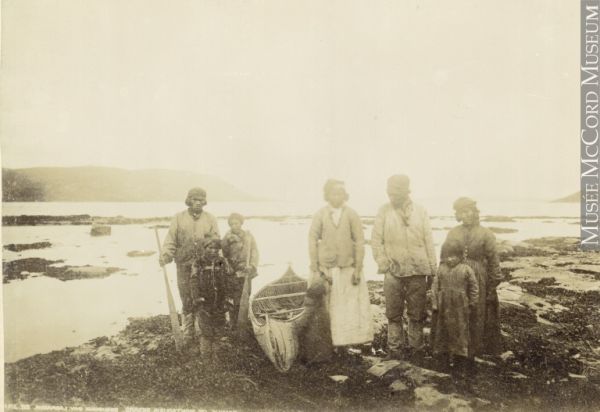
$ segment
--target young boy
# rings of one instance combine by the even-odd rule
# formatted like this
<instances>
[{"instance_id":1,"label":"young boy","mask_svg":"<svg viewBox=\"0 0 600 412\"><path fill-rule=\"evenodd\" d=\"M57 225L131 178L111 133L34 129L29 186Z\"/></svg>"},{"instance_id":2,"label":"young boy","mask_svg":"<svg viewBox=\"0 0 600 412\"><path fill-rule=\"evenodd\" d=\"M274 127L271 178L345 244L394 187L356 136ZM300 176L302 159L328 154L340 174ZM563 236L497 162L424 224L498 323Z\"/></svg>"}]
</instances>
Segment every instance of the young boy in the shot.
<instances>
[{"instance_id":1,"label":"young boy","mask_svg":"<svg viewBox=\"0 0 600 412\"><path fill-rule=\"evenodd\" d=\"M448 256L440 265L437 275L434 279L432 287L432 305L435 321L432 326L434 330L433 337L433 350L445 364L452 359L456 371L460 377L469 379L468 373L473 361L472 346L470 340L470 329L474 320L472 316L478 297L478 284L473 270L466 264L461 262L461 257L455 256Z\"/></svg>"},{"instance_id":2,"label":"young boy","mask_svg":"<svg viewBox=\"0 0 600 412\"><path fill-rule=\"evenodd\" d=\"M244 220L243 216L237 213L232 213L228 219L230 230L223 239L223 255L227 260L231 268L231 275L228 281L228 295L232 297L233 303L229 316L232 327L236 326L244 285L246 278L253 279L257 274L257 269L259 256L255 239L251 233L242 229ZM249 297L251 281L248 284L248 295Z\"/></svg>"},{"instance_id":3,"label":"young boy","mask_svg":"<svg viewBox=\"0 0 600 412\"><path fill-rule=\"evenodd\" d=\"M211 238L202 240L203 248L197 259L193 262L190 283L194 310L200 331L200 351L203 358L211 360L213 355L213 343L217 328L223 327L225 309L226 291L226 280L228 276L229 268L225 259L220 256L221 243L220 239Z\"/></svg>"}]
</instances>

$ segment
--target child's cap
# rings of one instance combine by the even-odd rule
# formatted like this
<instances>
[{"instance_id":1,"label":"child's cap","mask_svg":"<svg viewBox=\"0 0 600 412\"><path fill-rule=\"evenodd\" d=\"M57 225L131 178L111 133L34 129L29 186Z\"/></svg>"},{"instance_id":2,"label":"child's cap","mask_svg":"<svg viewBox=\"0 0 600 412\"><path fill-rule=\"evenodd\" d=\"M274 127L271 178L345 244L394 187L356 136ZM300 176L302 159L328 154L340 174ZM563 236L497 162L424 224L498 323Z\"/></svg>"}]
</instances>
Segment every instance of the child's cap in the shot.
<instances>
[{"instance_id":1,"label":"child's cap","mask_svg":"<svg viewBox=\"0 0 600 412\"><path fill-rule=\"evenodd\" d=\"M203 244L204 248L206 249L210 248L215 249L221 249L221 243L220 239L216 238L206 238L208 239L204 239Z\"/></svg>"},{"instance_id":2,"label":"child's cap","mask_svg":"<svg viewBox=\"0 0 600 412\"><path fill-rule=\"evenodd\" d=\"M228 223L231 224L232 220L236 220L243 224L244 220L244 218L241 214L237 213L231 213L229 217L228 218Z\"/></svg>"}]
</instances>

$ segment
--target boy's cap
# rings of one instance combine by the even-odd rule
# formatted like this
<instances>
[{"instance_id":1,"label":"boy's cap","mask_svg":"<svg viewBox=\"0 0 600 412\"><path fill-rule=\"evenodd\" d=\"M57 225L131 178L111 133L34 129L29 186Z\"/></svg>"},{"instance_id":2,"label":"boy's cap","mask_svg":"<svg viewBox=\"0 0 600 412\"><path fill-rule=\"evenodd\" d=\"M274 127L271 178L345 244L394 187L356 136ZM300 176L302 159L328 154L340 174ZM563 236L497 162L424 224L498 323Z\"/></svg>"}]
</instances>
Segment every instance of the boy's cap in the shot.
<instances>
[{"instance_id":1,"label":"boy's cap","mask_svg":"<svg viewBox=\"0 0 600 412\"><path fill-rule=\"evenodd\" d=\"M232 220L237 220L241 223L245 222L244 221L244 217L241 214L237 213L231 213L229 217L228 218L228 223L231 223Z\"/></svg>"},{"instance_id":2,"label":"boy's cap","mask_svg":"<svg viewBox=\"0 0 600 412\"><path fill-rule=\"evenodd\" d=\"M220 239L216 238L206 238L208 239L204 239L202 243L204 248L208 248L221 249L221 243Z\"/></svg>"}]
</instances>

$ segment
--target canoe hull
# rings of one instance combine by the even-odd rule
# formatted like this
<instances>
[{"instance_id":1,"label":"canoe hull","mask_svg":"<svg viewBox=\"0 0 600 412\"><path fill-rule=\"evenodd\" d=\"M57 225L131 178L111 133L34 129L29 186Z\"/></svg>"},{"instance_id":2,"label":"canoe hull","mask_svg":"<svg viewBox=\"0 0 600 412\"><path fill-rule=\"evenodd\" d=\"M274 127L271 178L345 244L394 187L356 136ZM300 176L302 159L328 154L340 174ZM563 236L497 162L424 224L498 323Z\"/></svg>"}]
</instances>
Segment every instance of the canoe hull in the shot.
<instances>
[{"instance_id":1,"label":"canoe hull","mask_svg":"<svg viewBox=\"0 0 600 412\"><path fill-rule=\"evenodd\" d=\"M298 356L299 350L299 342L297 334L297 326L304 311L304 297L307 287L307 281L297 276L290 268L283 276L259 290L250 300L250 309L249 314L256 339L268 358L279 372L287 372L291 367Z\"/></svg>"},{"instance_id":2,"label":"canoe hull","mask_svg":"<svg viewBox=\"0 0 600 412\"><path fill-rule=\"evenodd\" d=\"M299 348L298 338L294 327L293 322L284 322L272 319L268 319L265 325L253 325L254 334L259 344L269 359L277 369L282 372L287 372L291 367L298 356Z\"/></svg>"}]
</instances>

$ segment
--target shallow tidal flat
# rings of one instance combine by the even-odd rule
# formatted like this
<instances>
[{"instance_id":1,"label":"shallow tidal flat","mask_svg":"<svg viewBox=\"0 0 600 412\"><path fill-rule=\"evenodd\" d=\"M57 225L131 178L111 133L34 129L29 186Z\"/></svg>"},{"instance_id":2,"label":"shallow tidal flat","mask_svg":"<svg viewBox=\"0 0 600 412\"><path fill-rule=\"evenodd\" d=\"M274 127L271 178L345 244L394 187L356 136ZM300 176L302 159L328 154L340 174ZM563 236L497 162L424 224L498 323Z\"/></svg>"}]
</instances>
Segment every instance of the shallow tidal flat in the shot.
<instances>
[{"instance_id":1,"label":"shallow tidal flat","mask_svg":"<svg viewBox=\"0 0 600 412\"><path fill-rule=\"evenodd\" d=\"M350 355L336 358L329 364L310 367L297 363L287 375L278 373L253 341L243 345L227 331L222 335L216 347L218 368L209 367L201 362L196 352L183 356L174 352L167 316L148 316L130 321L126 328L52 353L30 357L6 365L6 394L8 402L13 402L76 406L115 406L297 409L392 409L400 407L433 410L596 410L600 400L600 316L598 303L600 299L600 255L578 252L576 238L550 237L520 242L504 240L499 242L505 281L498 288L504 351L500 357L476 359L476 378L471 389L467 390L446 371L439 370L433 358L427 356L420 362L380 361L387 341L381 280L369 282L372 312L375 318L376 334L372 347L357 347ZM91 282L87 280L64 283Z\"/></svg>"},{"instance_id":2,"label":"shallow tidal flat","mask_svg":"<svg viewBox=\"0 0 600 412\"><path fill-rule=\"evenodd\" d=\"M123 328L130 317L145 317L168 313L162 272L157 262L156 244L154 228L158 227L160 237L164 238L169 223L167 218L143 218L143 223L122 217L102 218L102 224L110 224L111 234L107 236L90 236L91 224L68 224L69 218L54 216L52 221L37 220L35 225L17 226L3 226L3 261L4 305L5 359L10 362L32 355L81 344L95 337L113 335ZM253 291L282 275L289 265L301 276L307 276L309 263L306 242L311 218L300 214L296 216L260 216L248 218L244 226L252 232L257 241L261 257L258 277L253 280ZM501 245L516 244L525 239L543 236L577 236L577 226L570 224L573 218L552 218L551 223L545 223L546 219L503 218L488 222L484 219L483 225L509 229L510 233L497 233L497 237ZM438 254L448 229L456 224L453 217L432 217L433 235ZM380 281L370 250L367 245L364 272L367 280ZM175 267L172 263L167 269L177 307L181 307L175 277ZM363 217L363 224L366 239L370 239L373 217ZM222 215L218 220L220 230L223 235L228 229L226 220Z\"/></svg>"}]
</instances>

